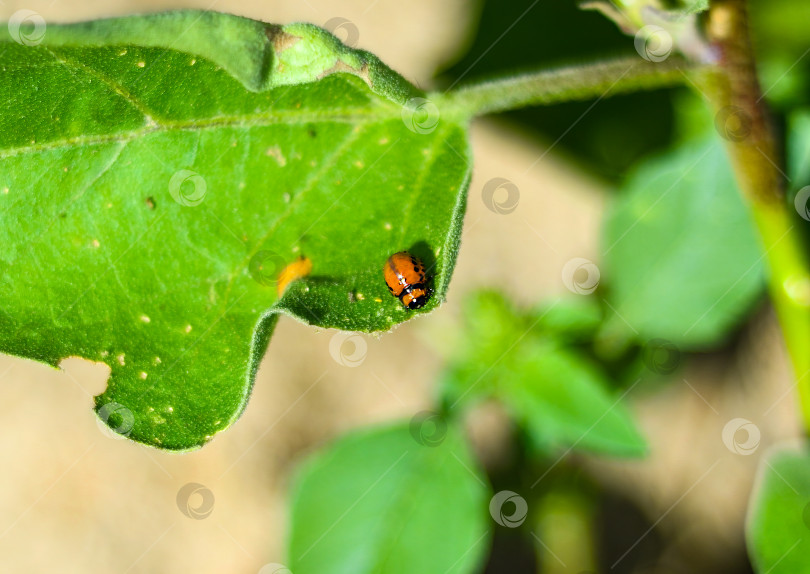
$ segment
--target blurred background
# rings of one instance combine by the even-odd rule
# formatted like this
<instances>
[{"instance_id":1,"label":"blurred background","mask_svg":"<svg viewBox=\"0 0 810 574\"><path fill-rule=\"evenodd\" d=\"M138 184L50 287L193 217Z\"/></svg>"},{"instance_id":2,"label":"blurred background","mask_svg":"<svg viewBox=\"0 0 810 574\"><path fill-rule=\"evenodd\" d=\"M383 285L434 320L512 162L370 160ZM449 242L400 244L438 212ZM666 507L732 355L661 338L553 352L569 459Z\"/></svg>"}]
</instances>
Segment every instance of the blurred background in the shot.
<instances>
[{"instance_id":1,"label":"blurred background","mask_svg":"<svg viewBox=\"0 0 810 574\"><path fill-rule=\"evenodd\" d=\"M573 297L560 275L566 262L577 256L600 262L600 219L618 178L640 157L666 147L674 137L674 110L681 90L663 90L611 99L527 110L477 121L472 131L475 164L460 255L446 305L429 316L410 321L388 334L363 337L368 347L358 366L346 366L329 349L336 332L310 328L282 316L256 380L253 396L241 420L200 451L182 455L164 453L112 437L97 424L91 397L104 389L108 369L79 359L65 360L60 371L27 361L0 355L0 546L0 572L131 572L258 573L265 564L284 562L288 486L297 464L311 451L352 428L394 419L407 419L433 405L443 335L458 324L463 294L479 287L496 287L526 307L556 297ZM645 460L620 461L577 455L573 466L584 474L595 504L599 561L614 573L750 572L742 541L745 509L758 460L769 444L799 435L790 371L773 315L764 299L749 321L719 350L690 357L674 379L653 388L635 388L627 397L651 446L651 455ZM61 0L0 2L0 20L20 9L36 10L50 23L177 8L208 8L278 23L306 21L321 25L346 19L336 34L356 34L356 46L370 51L422 88L440 88L486 76L633 51L633 42L599 14L579 11L571 0L501 3L466 0L396 2L392 0L186 1L139 0L71 3ZM498 410L480 409L467 422L477 452L489 470L509 468L510 427ZM540 551L498 535L488 572L535 572ZM728 449L720 436L726 423L737 416L754 421L762 434L757 451L745 457ZM177 509L177 491L188 482L201 483L214 494L214 510L205 520L190 520ZM497 214L482 201L482 186L495 177L507 178L519 188L519 205L509 214ZM778 78L793 62L774 47L765 76ZM791 90L768 94L785 103L805 93L794 71ZM779 1L760 11L764 22L790 2ZM772 45L778 22L762 30L762 45Z\"/></svg>"}]
</instances>

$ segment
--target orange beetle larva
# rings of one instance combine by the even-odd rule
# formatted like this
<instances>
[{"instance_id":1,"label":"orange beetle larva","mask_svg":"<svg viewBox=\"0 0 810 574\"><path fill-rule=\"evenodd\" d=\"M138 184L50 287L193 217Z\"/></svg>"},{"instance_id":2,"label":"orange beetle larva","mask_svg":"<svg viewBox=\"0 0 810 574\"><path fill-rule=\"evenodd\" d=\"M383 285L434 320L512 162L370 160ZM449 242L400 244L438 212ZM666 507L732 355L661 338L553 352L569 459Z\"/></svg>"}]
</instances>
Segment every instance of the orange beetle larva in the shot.
<instances>
[{"instance_id":1,"label":"orange beetle larva","mask_svg":"<svg viewBox=\"0 0 810 574\"><path fill-rule=\"evenodd\" d=\"M312 264L311 260L305 257L300 257L291 263L280 272L277 285L278 296L281 297L291 282L309 275L312 269Z\"/></svg>"},{"instance_id":2,"label":"orange beetle larva","mask_svg":"<svg viewBox=\"0 0 810 574\"><path fill-rule=\"evenodd\" d=\"M405 307L412 310L421 308L426 304L432 293L431 289L427 286L424 264L419 258L405 251L392 254L385 263L383 271L385 281L391 294L399 299Z\"/></svg>"}]
</instances>

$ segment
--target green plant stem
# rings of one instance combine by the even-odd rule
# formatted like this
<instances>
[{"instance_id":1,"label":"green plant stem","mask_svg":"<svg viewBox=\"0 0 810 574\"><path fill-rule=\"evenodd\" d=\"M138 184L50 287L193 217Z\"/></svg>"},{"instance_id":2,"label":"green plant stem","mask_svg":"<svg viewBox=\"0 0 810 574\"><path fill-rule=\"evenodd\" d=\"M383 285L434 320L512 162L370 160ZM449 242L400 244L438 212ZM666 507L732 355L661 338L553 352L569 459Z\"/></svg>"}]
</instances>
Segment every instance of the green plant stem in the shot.
<instances>
[{"instance_id":1,"label":"green plant stem","mask_svg":"<svg viewBox=\"0 0 810 574\"><path fill-rule=\"evenodd\" d=\"M758 206L755 210L754 214L767 255L770 270L769 285L769 292L780 322L786 346L792 362L797 382L798 396L806 434L810 435L810 268L800 234L794 224L790 213L783 207L774 210L764 206Z\"/></svg>"},{"instance_id":2,"label":"green plant stem","mask_svg":"<svg viewBox=\"0 0 810 574\"><path fill-rule=\"evenodd\" d=\"M810 434L810 265L798 230L793 224L797 219L785 198L784 158L765 104L756 74L755 61L750 41L746 0L716 0L711 4L707 30L708 37L721 56L720 66L697 75L697 83L703 86L718 111L731 112L749 126L727 146L740 188L750 206L763 243L769 268L769 289L796 376L801 410L806 434Z\"/></svg>"},{"instance_id":3,"label":"green plant stem","mask_svg":"<svg viewBox=\"0 0 810 574\"><path fill-rule=\"evenodd\" d=\"M542 105L568 101L598 98L643 89L651 89L681 84L685 79L684 71L691 67L685 60L674 56L661 62L655 63L646 61L639 57L627 58L585 65L566 67L471 85L445 93L433 93L428 96L443 114L471 117L533 105Z\"/></svg>"},{"instance_id":4,"label":"green plant stem","mask_svg":"<svg viewBox=\"0 0 810 574\"><path fill-rule=\"evenodd\" d=\"M541 571L545 574L564 574L572 572L589 572L595 570L597 561L596 552L597 545L595 527L594 501L582 490L569 487L556 486L536 501L536 508L533 512L538 539L544 542L534 546L539 564L543 566Z\"/></svg>"}]
</instances>

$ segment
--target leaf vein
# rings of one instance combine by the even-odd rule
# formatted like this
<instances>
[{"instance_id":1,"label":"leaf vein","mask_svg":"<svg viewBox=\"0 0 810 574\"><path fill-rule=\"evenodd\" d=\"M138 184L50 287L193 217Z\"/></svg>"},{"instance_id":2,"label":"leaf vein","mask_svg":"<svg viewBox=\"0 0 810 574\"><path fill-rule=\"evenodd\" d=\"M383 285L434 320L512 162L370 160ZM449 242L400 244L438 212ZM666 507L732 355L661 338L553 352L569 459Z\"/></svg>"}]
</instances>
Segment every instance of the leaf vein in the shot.
<instances>
[{"instance_id":1,"label":"leaf vein","mask_svg":"<svg viewBox=\"0 0 810 574\"><path fill-rule=\"evenodd\" d=\"M56 150L66 147L73 147L99 145L110 143L126 143L152 134L174 131L193 131L214 130L224 128L239 128L246 129L276 125L300 125L322 123L343 123L361 126L393 119L393 117L385 114L356 113L353 111L345 114L321 113L303 114L299 113L281 114L277 113L273 115L263 114L235 116L224 116L202 120L198 119L159 124L131 131L103 135L77 136L55 140L49 142L16 147L0 151L0 159L6 159L15 156Z\"/></svg>"},{"instance_id":2,"label":"leaf vein","mask_svg":"<svg viewBox=\"0 0 810 574\"><path fill-rule=\"evenodd\" d=\"M153 112L146 107L141 101L128 91L119 83L103 74L97 70L82 63L57 52L49 48L45 48L56 60L68 68L99 80L143 115L147 125L152 126L158 125L152 116Z\"/></svg>"},{"instance_id":3,"label":"leaf vein","mask_svg":"<svg viewBox=\"0 0 810 574\"><path fill-rule=\"evenodd\" d=\"M364 130L357 128L348 132L344 140L336 147L334 152L324 161L316 172L296 190L287 208L269 227L267 232L257 240L253 248L249 250L243 262L235 268L233 273L229 276L224 298L224 304L226 304L236 278L242 270L246 268L252 257L256 255L267 240L287 218L292 214L306 192L312 189L315 185L336 162L349 146L358 139Z\"/></svg>"}]
</instances>

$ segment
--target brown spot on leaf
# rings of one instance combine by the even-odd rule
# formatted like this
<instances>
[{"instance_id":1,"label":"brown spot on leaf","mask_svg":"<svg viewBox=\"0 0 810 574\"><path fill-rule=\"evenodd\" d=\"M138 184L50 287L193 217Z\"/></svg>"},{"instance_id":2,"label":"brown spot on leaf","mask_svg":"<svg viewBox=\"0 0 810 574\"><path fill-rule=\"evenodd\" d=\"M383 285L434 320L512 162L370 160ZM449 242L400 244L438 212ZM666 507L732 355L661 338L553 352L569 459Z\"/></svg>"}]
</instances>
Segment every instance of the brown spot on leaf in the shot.
<instances>
[{"instance_id":1,"label":"brown spot on leaf","mask_svg":"<svg viewBox=\"0 0 810 574\"><path fill-rule=\"evenodd\" d=\"M278 145L276 145L267 149L265 153L269 157L274 158L280 167L284 167L287 163L287 161L280 148Z\"/></svg>"},{"instance_id":2,"label":"brown spot on leaf","mask_svg":"<svg viewBox=\"0 0 810 574\"><path fill-rule=\"evenodd\" d=\"M300 37L289 34L283 30L282 26L276 25L267 25L266 34L273 46L274 51L278 54L293 46L302 39Z\"/></svg>"}]
</instances>

